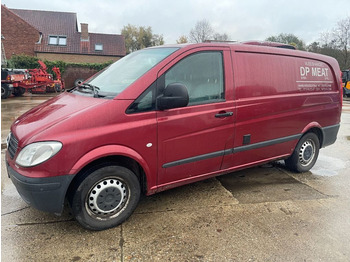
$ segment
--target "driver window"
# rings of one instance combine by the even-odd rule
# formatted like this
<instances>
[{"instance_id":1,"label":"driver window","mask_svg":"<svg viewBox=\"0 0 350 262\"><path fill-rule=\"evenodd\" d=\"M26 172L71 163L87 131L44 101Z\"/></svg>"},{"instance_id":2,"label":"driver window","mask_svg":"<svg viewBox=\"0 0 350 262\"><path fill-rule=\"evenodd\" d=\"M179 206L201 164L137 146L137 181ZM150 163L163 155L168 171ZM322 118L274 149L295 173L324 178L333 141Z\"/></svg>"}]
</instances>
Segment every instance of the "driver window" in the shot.
<instances>
[{"instance_id":1,"label":"driver window","mask_svg":"<svg viewBox=\"0 0 350 262\"><path fill-rule=\"evenodd\" d=\"M189 95L189 105L194 105L208 103L212 103L224 100L224 90L223 67L223 58L221 52L201 52L189 56L180 61L165 74L165 86L172 83L182 83L187 87Z\"/></svg>"}]
</instances>

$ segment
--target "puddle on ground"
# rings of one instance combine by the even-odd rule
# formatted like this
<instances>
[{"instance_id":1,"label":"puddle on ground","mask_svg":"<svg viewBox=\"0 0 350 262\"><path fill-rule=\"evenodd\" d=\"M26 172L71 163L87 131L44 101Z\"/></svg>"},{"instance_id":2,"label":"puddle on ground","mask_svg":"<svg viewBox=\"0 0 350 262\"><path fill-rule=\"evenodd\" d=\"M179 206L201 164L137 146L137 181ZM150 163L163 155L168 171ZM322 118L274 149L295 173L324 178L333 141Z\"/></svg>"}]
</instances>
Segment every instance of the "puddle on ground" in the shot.
<instances>
[{"instance_id":1,"label":"puddle on ground","mask_svg":"<svg viewBox=\"0 0 350 262\"><path fill-rule=\"evenodd\" d=\"M321 155L319 155L319 156L314 167L310 170L314 175L319 176L330 177L338 175L340 171L346 168L346 162L340 159L332 157Z\"/></svg>"},{"instance_id":2,"label":"puddle on ground","mask_svg":"<svg viewBox=\"0 0 350 262\"><path fill-rule=\"evenodd\" d=\"M327 198L327 196L300 182L285 173L274 167L269 167L267 166L263 168L259 167L247 169L218 177L217 178L226 189L231 192L234 197L242 204L287 201L290 200L305 200L322 199Z\"/></svg>"}]
</instances>

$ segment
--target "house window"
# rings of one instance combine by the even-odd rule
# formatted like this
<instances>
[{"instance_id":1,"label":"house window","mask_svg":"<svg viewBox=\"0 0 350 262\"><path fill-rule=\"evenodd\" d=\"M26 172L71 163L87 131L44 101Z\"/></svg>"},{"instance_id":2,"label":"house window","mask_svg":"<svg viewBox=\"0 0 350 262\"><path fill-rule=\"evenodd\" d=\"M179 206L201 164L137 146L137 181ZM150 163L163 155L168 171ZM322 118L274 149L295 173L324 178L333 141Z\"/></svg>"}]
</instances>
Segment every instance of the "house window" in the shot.
<instances>
[{"instance_id":1,"label":"house window","mask_svg":"<svg viewBox=\"0 0 350 262\"><path fill-rule=\"evenodd\" d=\"M49 36L49 45L53 45L66 46L67 44L67 37L65 36L57 36L51 35L53 36Z\"/></svg>"},{"instance_id":2,"label":"house window","mask_svg":"<svg viewBox=\"0 0 350 262\"><path fill-rule=\"evenodd\" d=\"M101 44L95 44L95 51L103 51L103 45Z\"/></svg>"},{"instance_id":3,"label":"house window","mask_svg":"<svg viewBox=\"0 0 350 262\"><path fill-rule=\"evenodd\" d=\"M67 38L65 37L58 37L58 45L67 45Z\"/></svg>"},{"instance_id":4,"label":"house window","mask_svg":"<svg viewBox=\"0 0 350 262\"><path fill-rule=\"evenodd\" d=\"M57 45L57 36L49 36L49 45Z\"/></svg>"}]
</instances>

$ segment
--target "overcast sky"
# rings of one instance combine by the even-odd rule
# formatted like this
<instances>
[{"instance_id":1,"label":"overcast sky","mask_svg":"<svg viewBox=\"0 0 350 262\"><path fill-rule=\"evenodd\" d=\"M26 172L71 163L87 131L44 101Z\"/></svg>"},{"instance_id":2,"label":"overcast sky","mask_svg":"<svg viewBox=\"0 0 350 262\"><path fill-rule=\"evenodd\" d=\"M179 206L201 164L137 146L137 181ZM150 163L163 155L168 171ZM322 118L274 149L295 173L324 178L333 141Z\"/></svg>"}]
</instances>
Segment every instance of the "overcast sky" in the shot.
<instances>
[{"instance_id":1,"label":"overcast sky","mask_svg":"<svg viewBox=\"0 0 350 262\"><path fill-rule=\"evenodd\" d=\"M162 34L166 44L174 43L182 35L187 35L197 22L206 19L217 33L227 33L231 40L245 41L250 40L263 40L270 36L282 33L292 33L308 44L314 41L318 41L322 32L329 31L334 28L339 20L350 15L349 0L224 0L175 0L171 1L165 0L57 0L53 1L33 0L2 0L2 4L5 4L8 8L71 12L76 12L80 31L80 23L88 23L90 32L99 33L120 34L122 27L128 24L139 26L151 26L154 34Z\"/></svg>"}]
</instances>

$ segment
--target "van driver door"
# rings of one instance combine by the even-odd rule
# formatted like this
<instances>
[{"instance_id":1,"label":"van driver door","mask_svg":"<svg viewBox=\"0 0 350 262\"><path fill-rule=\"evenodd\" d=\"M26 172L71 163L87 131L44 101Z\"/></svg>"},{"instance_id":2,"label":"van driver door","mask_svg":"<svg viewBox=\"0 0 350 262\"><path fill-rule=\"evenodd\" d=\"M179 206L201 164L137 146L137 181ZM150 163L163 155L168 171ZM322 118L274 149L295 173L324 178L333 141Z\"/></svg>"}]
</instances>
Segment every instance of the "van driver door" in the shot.
<instances>
[{"instance_id":1,"label":"van driver door","mask_svg":"<svg viewBox=\"0 0 350 262\"><path fill-rule=\"evenodd\" d=\"M166 186L179 182L185 184L188 180L208 176L212 173L220 170L224 155L233 147L234 129L234 113L233 90L230 50L223 48L202 48L189 51L181 55L164 69L160 73L157 84L157 89L162 91L168 84L179 83L186 86L189 94L189 103L187 107L157 111L158 139L158 186Z\"/></svg>"}]
</instances>

